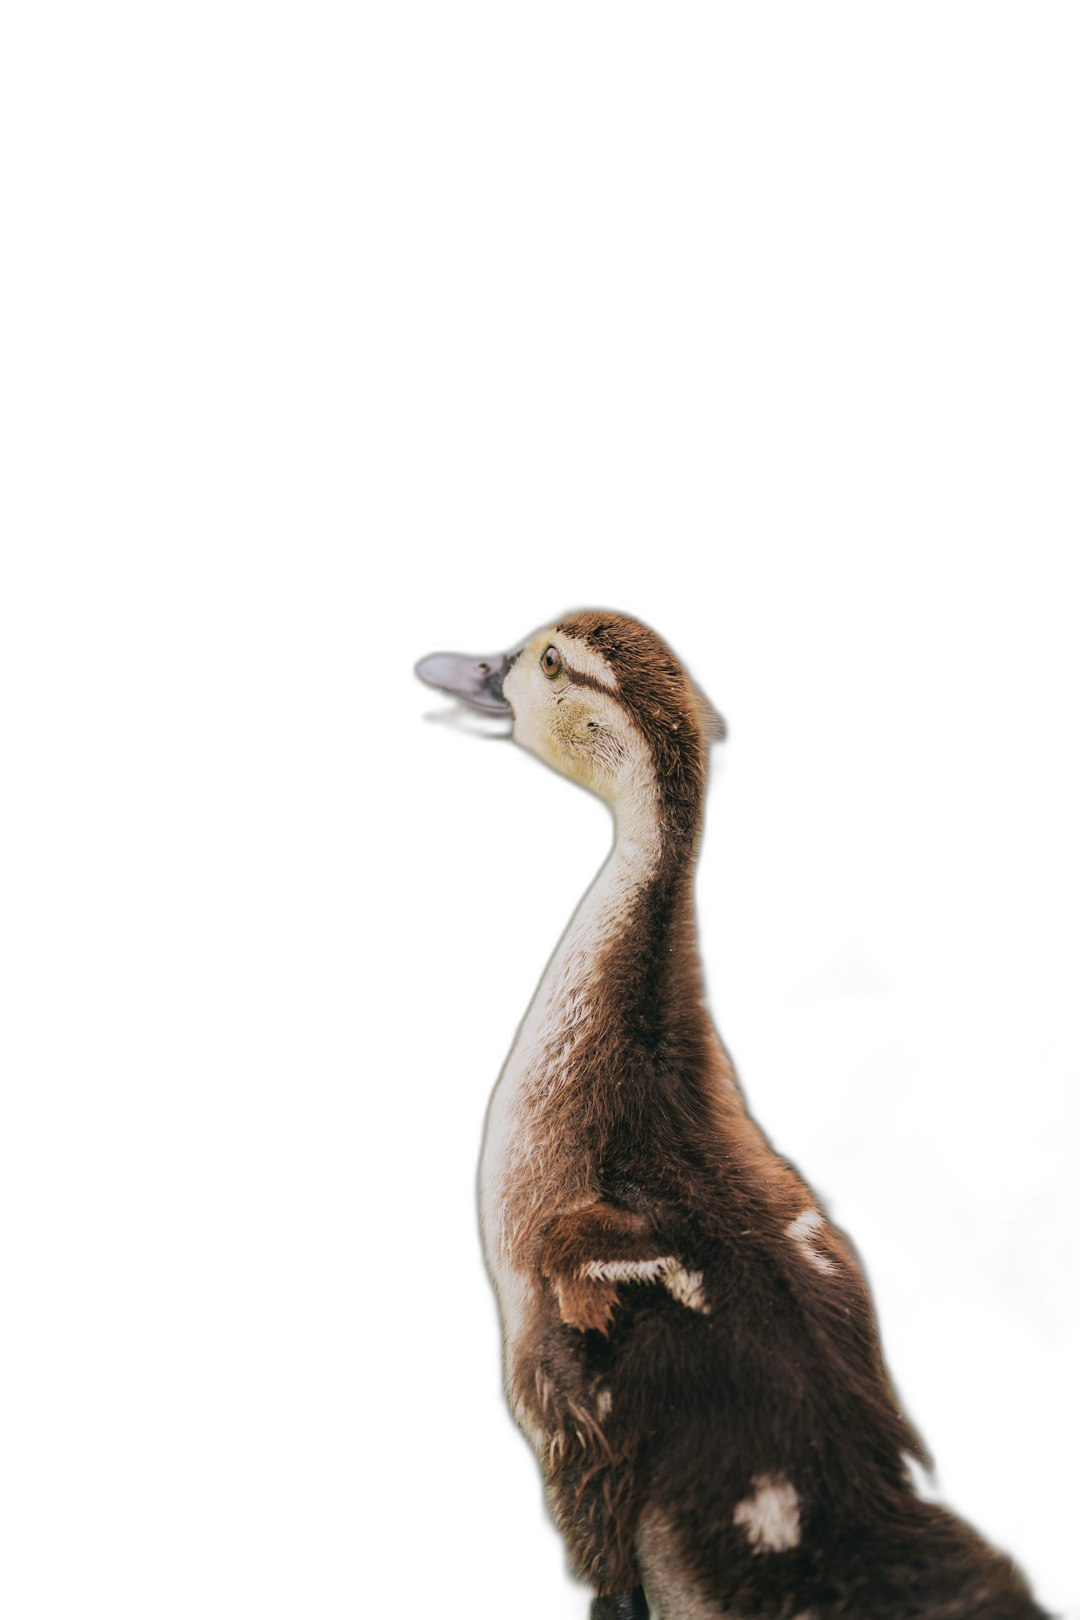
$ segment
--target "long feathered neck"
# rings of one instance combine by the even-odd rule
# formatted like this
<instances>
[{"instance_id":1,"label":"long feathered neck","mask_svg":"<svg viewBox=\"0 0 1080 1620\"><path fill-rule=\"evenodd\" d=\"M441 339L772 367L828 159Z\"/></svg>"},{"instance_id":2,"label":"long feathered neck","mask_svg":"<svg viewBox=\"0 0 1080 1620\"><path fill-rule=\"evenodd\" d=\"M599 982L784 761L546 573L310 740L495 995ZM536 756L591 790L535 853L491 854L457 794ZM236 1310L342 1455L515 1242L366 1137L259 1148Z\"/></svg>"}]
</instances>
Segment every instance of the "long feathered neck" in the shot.
<instances>
[{"instance_id":1,"label":"long feathered neck","mask_svg":"<svg viewBox=\"0 0 1080 1620\"><path fill-rule=\"evenodd\" d=\"M615 1165L624 1178L656 1179L657 1163L709 1154L724 1120L743 1115L742 1100L708 1006L696 924L695 887L704 798L695 816L674 816L661 804L655 815L615 816L615 845L580 902L547 966L503 1071L486 1140L486 1168L482 1166L488 1249L493 1255L537 1238L552 1210L569 1209L596 1197Z\"/></svg>"},{"instance_id":2,"label":"long feathered neck","mask_svg":"<svg viewBox=\"0 0 1080 1620\"><path fill-rule=\"evenodd\" d=\"M557 993L571 989L587 992L592 1017L606 1022L611 1039L653 1049L675 1033L675 1027L702 1008L702 984L697 949L693 886L701 823L701 803L669 805L659 793L639 794L615 805L615 840L608 858L580 905L549 968L548 990Z\"/></svg>"}]
</instances>

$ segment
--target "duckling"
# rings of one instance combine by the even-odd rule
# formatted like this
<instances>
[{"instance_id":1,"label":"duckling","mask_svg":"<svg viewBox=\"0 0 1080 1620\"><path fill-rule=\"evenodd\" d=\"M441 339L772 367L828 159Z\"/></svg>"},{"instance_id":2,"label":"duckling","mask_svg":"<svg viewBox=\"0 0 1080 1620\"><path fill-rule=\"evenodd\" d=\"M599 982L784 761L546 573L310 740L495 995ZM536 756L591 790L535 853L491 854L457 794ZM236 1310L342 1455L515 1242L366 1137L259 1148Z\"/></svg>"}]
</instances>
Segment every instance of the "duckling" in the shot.
<instances>
[{"instance_id":1,"label":"duckling","mask_svg":"<svg viewBox=\"0 0 1080 1620\"><path fill-rule=\"evenodd\" d=\"M611 805L615 834L612 851L554 950L491 1098L481 1159L481 1231L505 1329L505 1379L511 1409L537 1456L574 1573L593 1589L592 1620L1035 1620L1043 1615L1014 1565L953 1514L919 1495L909 1463L929 1460L888 1379L867 1284L854 1251L796 1170L773 1150L748 1112L731 1062L707 1012L697 950L693 893L710 743L724 736L724 723L663 641L643 623L614 612L573 611L509 654L480 660L437 654L416 666L421 678L492 713L511 715L513 740Z\"/></svg>"}]
</instances>

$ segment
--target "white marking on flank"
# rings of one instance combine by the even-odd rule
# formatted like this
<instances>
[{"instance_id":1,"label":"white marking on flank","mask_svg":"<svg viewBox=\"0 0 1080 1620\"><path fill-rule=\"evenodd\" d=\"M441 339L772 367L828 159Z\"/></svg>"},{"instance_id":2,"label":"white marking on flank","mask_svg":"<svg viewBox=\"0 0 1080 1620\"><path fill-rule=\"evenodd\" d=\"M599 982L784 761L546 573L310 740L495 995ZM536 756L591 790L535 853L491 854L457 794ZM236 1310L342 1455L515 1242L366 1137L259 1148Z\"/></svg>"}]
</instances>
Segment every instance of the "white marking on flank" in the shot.
<instances>
[{"instance_id":1,"label":"white marking on flank","mask_svg":"<svg viewBox=\"0 0 1080 1620\"><path fill-rule=\"evenodd\" d=\"M797 1241L805 1240L810 1234L819 1230L823 1224L823 1215L815 1209L808 1209L791 1222L787 1229L788 1235Z\"/></svg>"},{"instance_id":2,"label":"white marking on flank","mask_svg":"<svg viewBox=\"0 0 1080 1620\"><path fill-rule=\"evenodd\" d=\"M679 1303L702 1314L710 1314L710 1308L704 1293L702 1272L686 1270L674 1255L646 1260L595 1260L585 1263L580 1270L581 1279L609 1282L661 1282Z\"/></svg>"},{"instance_id":3,"label":"white marking on flank","mask_svg":"<svg viewBox=\"0 0 1080 1620\"><path fill-rule=\"evenodd\" d=\"M831 1274L835 1269L832 1260L814 1245L824 1225L824 1217L818 1210L808 1209L791 1222L786 1230L788 1235L796 1244L805 1259L820 1271Z\"/></svg>"},{"instance_id":4,"label":"white marking on flank","mask_svg":"<svg viewBox=\"0 0 1080 1620\"><path fill-rule=\"evenodd\" d=\"M755 1552L780 1551L796 1547L800 1540L800 1521L797 1492L785 1476L776 1474L754 1476L755 1494L736 1505L732 1522L742 1527Z\"/></svg>"},{"instance_id":5,"label":"white marking on flank","mask_svg":"<svg viewBox=\"0 0 1080 1620\"><path fill-rule=\"evenodd\" d=\"M703 1286L703 1274L698 1271L688 1271L681 1267L676 1267L663 1277L664 1285L676 1300L691 1309L707 1315L711 1309L705 1297Z\"/></svg>"},{"instance_id":6,"label":"white marking on flank","mask_svg":"<svg viewBox=\"0 0 1080 1620\"><path fill-rule=\"evenodd\" d=\"M581 1268L581 1276L590 1280L616 1282L627 1281L654 1282L679 1263L672 1255L648 1260L636 1261L629 1260L589 1261Z\"/></svg>"}]
</instances>

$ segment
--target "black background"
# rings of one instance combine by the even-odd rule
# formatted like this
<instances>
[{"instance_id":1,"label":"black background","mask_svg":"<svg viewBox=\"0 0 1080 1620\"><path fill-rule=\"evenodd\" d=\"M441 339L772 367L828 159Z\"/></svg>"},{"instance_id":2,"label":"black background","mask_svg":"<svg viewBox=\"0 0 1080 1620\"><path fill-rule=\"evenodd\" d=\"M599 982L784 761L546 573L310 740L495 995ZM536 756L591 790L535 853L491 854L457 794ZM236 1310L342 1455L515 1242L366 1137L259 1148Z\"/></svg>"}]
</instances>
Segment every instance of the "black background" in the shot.
<instances>
[{"instance_id":1,"label":"black background","mask_svg":"<svg viewBox=\"0 0 1080 1620\"><path fill-rule=\"evenodd\" d=\"M769 516L748 518L725 544L682 527L631 561L622 538L583 538L538 521L453 546L454 558L392 573L393 620L363 659L380 658L383 766L374 780L371 887L402 872L401 894L380 912L396 945L385 996L404 995L388 1089L391 1125L408 1145L405 1197L416 1200L415 1239L424 1311L416 1336L382 1338L414 1399L416 1470L411 1487L433 1506L436 1566L472 1615L500 1614L509 1592L553 1619L586 1612L563 1578L559 1545L543 1517L536 1470L502 1403L498 1324L480 1253L473 1192L487 1102L548 958L611 844L607 810L522 752L423 723L438 702L410 673L424 653L503 651L564 609L591 604L638 613L670 641L729 724L729 740L715 749L697 896L713 1011L756 1117L855 1242L872 1277L891 1374L936 1459L948 1500L1021 1559L1044 1599L1064 1605L1064 1515L1056 1470L1075 1411L1064 1315L1072 1225L1062 1112L1073 1090L1052 911L1065 857L1052 760L1041 718L1052 656L1022 568L945 559L947 548L866 539L848 522L834 544L778 543Z\"/></svg>"}]
</instances>

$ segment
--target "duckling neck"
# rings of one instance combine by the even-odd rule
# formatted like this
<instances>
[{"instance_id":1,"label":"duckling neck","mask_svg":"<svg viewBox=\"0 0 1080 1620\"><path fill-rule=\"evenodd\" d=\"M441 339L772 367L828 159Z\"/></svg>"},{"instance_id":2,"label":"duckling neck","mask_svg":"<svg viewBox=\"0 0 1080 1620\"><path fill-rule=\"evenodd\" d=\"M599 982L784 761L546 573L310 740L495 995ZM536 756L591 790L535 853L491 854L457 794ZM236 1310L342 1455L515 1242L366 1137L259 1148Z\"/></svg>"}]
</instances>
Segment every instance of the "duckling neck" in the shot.
<instances>
[{"instance_id":1,"label":"duckling neck","mask_svg":"<svg viewBox=\"0 0 1080 1620\"><path fill-rule=\"evenodd\" d=\"M698 1018L703 1004L692 890L698 839L698 817L676 819L640 798L635 805L615 805L615 840L607 859L585 894L546 969L519 1032L504 1073L505 1097L521 1086L536 1086L544 1094L566 1074L568 1063L595 1034L623 1050L630 1044L653 1048Z\"/></svg>"},{"instance_id":2,"label":"duckling neck","mask_svg":"<svg viewBox=\"0 0 1080 1620\"><path fill-rule=\"evenodd\" d=\"M677 1050L692 1056L707 1038L691 895L697 837L679 841L666 832L663 816L630 818L616 814L616 839L606 861L578 907L543 976L522 1023L491 1103L481 1173L483 1220L489 1254L495 1265L512 1232L526 1232L537 1211L547 1209L556 1194L565 1201L571 1187L586 1196L591 1169L576 1122L583 1098L592 1086L606 1087L625 1061ZM566 1151L554 1151L553 1140L564 1143ZM557 1122L572 1121L565 1131Z\"/></svg>"},{"instance_id":3,"label":"duckling neck","mask_svg":"<svg viewBox=\"0 0 1080 1620\"><path fill-rule=\"evenodd\" d=\"M688 1022L696 1021L703 1007L703 990L698 954L693 888L698 846L697 821L677 832L662 824L648 843L618 827L610 862L622 877L623 906L596 961L597 979L602 986L608 1017L632 1044L653 1048L685 1030ZM606 881L603 871L597 883Z\"/></svg>"}]
</instances>

